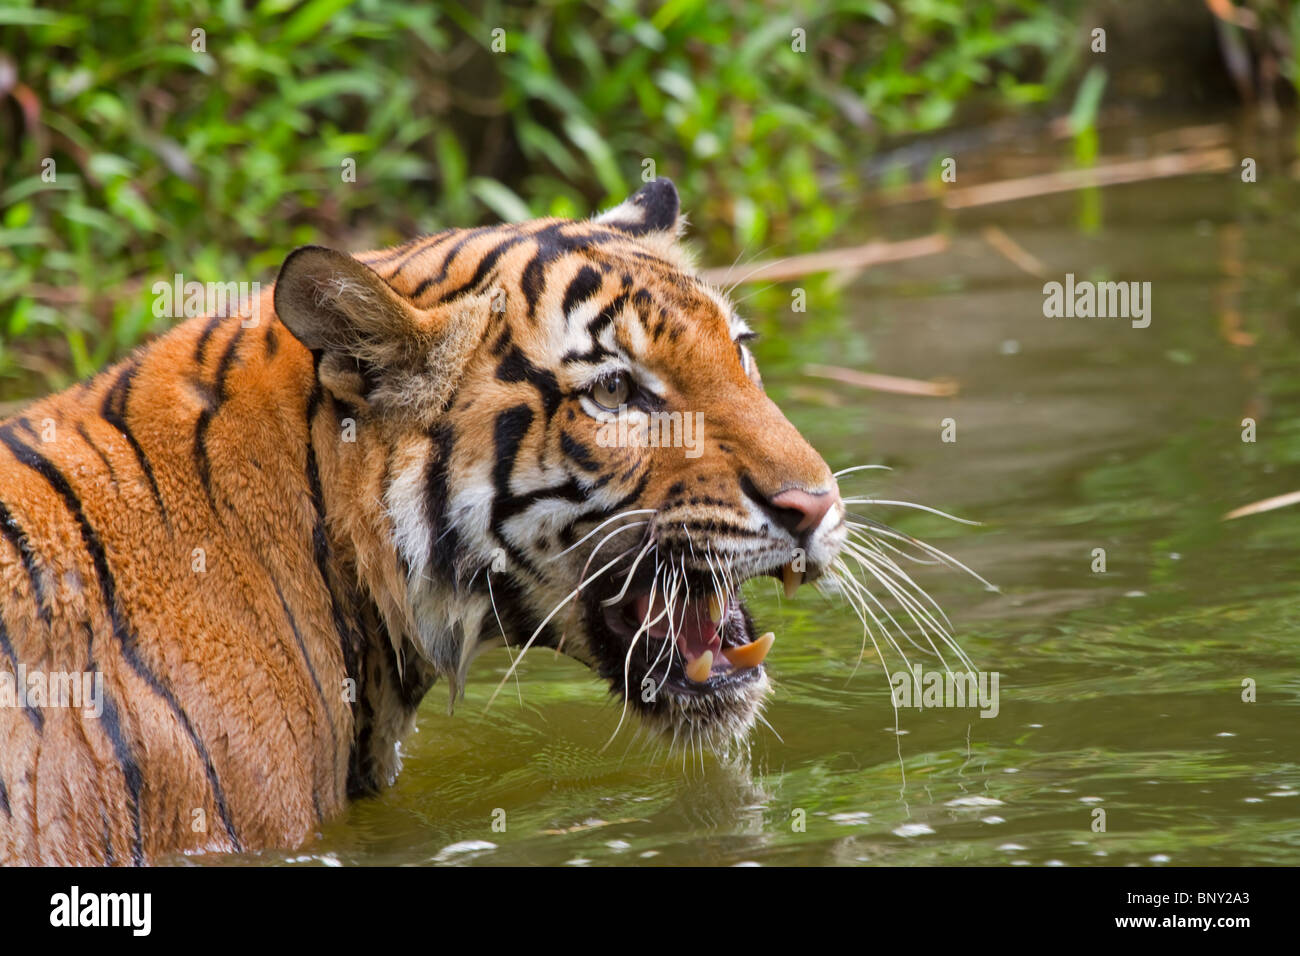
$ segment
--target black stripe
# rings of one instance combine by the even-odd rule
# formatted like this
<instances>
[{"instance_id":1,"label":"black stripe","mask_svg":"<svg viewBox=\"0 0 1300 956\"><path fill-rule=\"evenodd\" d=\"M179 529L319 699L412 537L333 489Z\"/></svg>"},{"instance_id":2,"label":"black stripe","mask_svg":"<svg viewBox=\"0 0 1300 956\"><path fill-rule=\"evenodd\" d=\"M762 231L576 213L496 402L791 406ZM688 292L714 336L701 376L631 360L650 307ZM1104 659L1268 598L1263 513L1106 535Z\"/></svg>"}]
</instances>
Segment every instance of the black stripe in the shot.
<instances>
[{"instance_id":1,"label":"black stripe","mask_svg":"<svg viewBox=\"0 0 1300 956\"><path fill-rule=\"evenodd\" d=\"M502 381L512 383L527 381L537 389L543 402L547 421L553 416L562 396L555 374L548 369L539 368L531 362L518 346L513 346L502 359L496 371L496 377Z\"/></svg>"},{"instance_id":2,"label":"black stripe","mask_svg":"<svg viewBox=\"0 0 1300 956\"><path fill-rule=\"evenodd\" d=\"M47 627L52 627L52 615L45 599L44 588L35 554L25 533L4 503L0 500L0 531L19 553L20 559L29 579L33 593L33 600L37 607L38 614Z\"/></svg>"},{"instance_id":3,"label":"black stripe","mask_svg":"<svg viewBox=\"0 0 1300 956\"><path fill-rule=\"evenodd\" d=\"M542 500L565 500L576 503L586 501L591 491L572 479L560 485L537 489L518 495L511 493L510 477L522 440L536 417L533 411L528 405L519 405L499 413L494 429L494 444L496 460L493 476L495 490L490 525L494 535L518 566L540 573L534 561L525 553L511 544L504 531L504 523Z\"/></svg>"},{"instance_id":4,"label":"black stripe","mask_svg":"<svg viewBox=\"0 0 1300 956\"><path fill-rule=\"evenodd\" d=\"M3 778L0 776L0 808L8 818L12 819L12 812L6 787Z\"/></svg>"},{"instance_id":5,"label":"black stripe","mask_svg":"<svg viewBox=\"0 0 1300 956\"><path fill-rule=\"evenodd\" d=\"M493 471L493 481L495 492L490 523L493 533L520 566L536 569L534 563L523 553L511 545L504 533L504 523L542 500L564 500L576 503L587 501L594 487L604 486L611 478L606 474L593 486L585 487L573 478L562 484L515 495L510 488L510 478L522 441L535 419L535 414L529 405L521 404L499 413L494 428L494 452L496 464ZM648 468L633 490L608 509L601 509L608 514L615 513L641 497L650 477Z\"/></svg>"},{"instance_id":6,"label":"black stripe","mask_svg":"<svg viewBox=\"0 0 1300 956\"><path fill-rule=\"evenodd\" d=\"M200 412L196 421L192 453L199 480L211 509L215 512L216 506L215 498L211 485L211 468L206 446L206 434L211 422L214 411L210 404Z\"/></svg>"},{"instance_id":7,"label":"black stripe","mask_svg":"<svg viewBox=\"0 0 1300 956\"><path fill-rule=\"evenodd\" d=\"M585 362L594 363L615 354L601 345L598 340L605 328L614 322L627 304L628 298L625 292L609 302L587 325L587 331L592 340L592 347L586 354L573 351L566 353L562 360L566 364L572 362Z\"/></svg>"},{"instance_id":8,"label":"black stripe","mask_svg":"<svg viewBox=\"0 0 1300 956\"><path fill-rule=\"evenodd\" d=\"M647 468L633 489L617 501L606 507L599 507L575 516L569 523L560 529L557 536L565 546L573 543L575 539L575 529L580 522L598 521L615 515L640 500L651 477L650 469ZM611 474L605 474L588 491L604 486L611 478ZM628 473L629 477L636 469L635 465Z\"/></svg>"},{"instance_id":9,"label":"black stripe","mask_svg":"<svg viewBox=\"0 0 1300 956\"><path fill-rule=\"evenodd\" d=\"M428 235L418 235L394 246L364 254L358 254L354 256L359 262L371 267L393 261L410 251L414 245L419 244L434 237Z\"/></svg>"},{"instance_id":10,"label":"black stripe","mask_svg":"<svg viewBox=\"0 0 1300 956\"><path fill-rule=\"evenodd\" d=\"M395 279L405 268L408 264L420 255L435 248L452 235L456 231L449 229L420 240L415 240L419 244L409 252L386 277L389 280ZM396 257L388 257L384 259L367 261L365 264L373 267Z\"/></svg>"},{"instance_id":11,"label":"black stripe","mask_svg":"<svg viewBox=\"0 0 1300 956\"><path fill-rule=\"evenodd\" d=\"M503 323L501 333L490 347L491 354L496 355L502 355L512 339L510 327Z\"/></svg>"},{"instance_id":12,"label":"black stripe","mask_svg":"<svg viewBox=\"0 0 1300 956\"><path fill-rule=\"evenodd\" d=\"M546 288L546 267L563 256L580 252L593 252L601 243L612 242L627 246L627 235L618 235L603 229L594 229L571 222L556 222L532 234L537 240L537 252L520 273L519 284L528 305L528 318L531 322L537 314L537 304ZM565 230L574 226L582 231L574 235L568 234ZM654 256L643 254L643 258L654 260ZM629 250L629 254L636 255L635 251Z\"/></svg>"},{"instance_id":13,"label":"black stripe","mask_svg":"<svg viewBox=\"0 0 1300 956\"><path fill-rule=\"evenodd\" d=\"M653 298L650 292L645 288L641 288L632 294L630 301L643 329L650 331L651 314L653 307Z\"/></svg>"},{"instance_id":14,"label":"black stripe","mask_svg":"<svg viewBox=\"0 0 1300 956\"><path fill-rule=\"evenodd\" d=\"M325 724L328 728L331 741L331 757L336 756L338 748L337 733L332 721L325 695L293 613L277 581L272 578L272 583L290 626L293 635L319 699ZM318 795L313 785L313 802L318 820L323 818Z\"/></svg>"},{"instance_id":15,"label":"black stripe","mask_svg":"<svg viewBox=\"0 0 1300 956\"><path fill-rule=\"evenodd\" d=\"M524 403L498 413L494 426L494 455L493 482L495 491L490 525L495 535L510 556L522 567L532 567L532 562L503 535L502 523L514 512L510 511L513 494L510 488L510 476L520 445L535 417L532 408Z\"/></svg>"},{"instance_id":16,"label":"black stripe","mask_svg":"<svg viewBox=\"0 0 1300 956\"><path fill-rule=\"evenodd\" d=\"M140 654L137 635L133 633L127 619L118 602L116 586L103 545L83 512L80 501L65 477L50 461L13 435L10 425L0 426L0 439L20 462L39 474L59 495L78 526L83 544L92 560L114 636L119 645L123 658L137 675L157 694L163 699L189 737L205 769L217 808L234 850L238 853L242 848L227 806L223 790L211 757L189 718L165 680L152 672Z\"/></svg>"},{"instance_id":17,"label":"black stripe","mask_svg":"<svg viewBox=\"0 0 1300 956\"><path fill-rule=\"evenodd\" d=\"M16 683L18 679L18 661L2 617L0 617L0 651L8 660ZM42 712L28 701L24 707L38 734L42 733L44 720Z\"/></svg>"},{"instance_id":18,"label":"black stripe","mask_svg":"<svg viewBox=\"0 0 1300 956\"><path fill-rule=\"evenodd\" d=\"M585 512L560 529L559 537L571 545L573 541L573 528L576 528L578 523L612 517L640 500L650 482L650 468L646 468L632 490L607 507L601 507ZM593 488L600 488L610 480L610 475L603 475ZM637 470L635 465L629 473Z\"/></svg>"},{"instance_id":19,"label":"black stripe","mask_svg":"<svg viewBox=\"0 0 1300 956\"><path fill-rule=\"evenodd\" d=\"M563 314L567 318L576 306L594 296L600 291L602 284L601 274L590 266L584 265L570 282L564 296L562 308Z\"/></svg>"},{"instance_id":20,"label":"black stripe","mask_svg":"<svg viewBox=\"0 0 1300 956\"><path fill-rule=\"evenodd\" d=\"M455 431L448 422L441 422L432 429L430 436L434 445L434 453L427 465L425 494L426 516L431 530L430 561L432 568L448 570L453 589L458 589L459 581L455 571L460 550L459 537L447 516L447 505L449 494L449 468L454 445Z\"/></svg>"},{"instance_id":21,"label":"black stripe","mask_svg":"<svg viewBox=\"0 0 1300 956\"><path fill-rule=\"evenodd\" d=\"M520 404L500 412L497 416L494 427L494 442L495 464L493 470L493 479L495 494L494 509L513 497L509 481L515 457L524 438L535 417L532 408L526 404Z\"/></svg>"},{"instance_id":22,"label":"black stripe","mask_svg":"<svg viewBox=\"0 0 1300 956\"><path fill-rule=\"evenodd\" d=\"M117 477L111 462L106 455L94 442L91 438L83 422L78 422L76 426L76 430L85 443L100 459L110 479L115 484L119 483Z\"/></svg>"},{"instance_id":23,"label":"black stripe","mask_svg":"<svg viewBox=\"0 0 1300 956\"><path fill-rule=\"evenodd\" d=\"M500 227L480 227L464 233L461 237L448 251L444 257L440 271L437 275L426 277L413 289L408 298L415 302L431 286L445 281L452 263L464 246L477 237ZM389 277L395 277L396 273Z\"/></svg>"},{"instance_id":24,"label":"black stripe","mask_svg":"<svg viewBox=\"0 0 1300 956\"><path fill-rule=\"evenodd\" d=\"M128 802L132 816L133 827L132 864L141 867L144 863L142 813L140 798L143 787L143 773L129 743L124 736L117 705L109 693L103 690L103 709L101 722L112 746L126 785Z\"/></svg>"},{"instance_id":25,"label":"black stripe","mask_svg":"<svg viewBox=\"0 0 1300 956\"><path fill-rule=\"evenodd\" d=\"M205 325L196 343L194 356L195 364L201 369L205 362L207 345L217 326L227 317L223 316L212 316Z\"/></svg>"},{"instance_id":26,"label":"black stripe","mask_svg":"<svg viewBox=\"0 0 1300 956\"><path fill-rule=\"evenodd\" d=\"M560 226L556 224L538 231L535 235L538 245L537 251L521 272L520 285L527 304L527 316L530 321L534 319L537 304L545 288L545 271L547 266L561 256L566 250L555 243L555 239L560 236Z\"/></svg>"},{"instance_id":27,"label":"black stripe","mask_svg":"<svg viewBox=\"0 0 1300 956\"><path fill-rule=\"evenodd\" d=\"M591 456L591 451L589 447L573 438L562 432L560 438L561 448L564 453L584 470L590 472L599 471L600 465Z\"/></svg>"},{"instance_id":28,"label":"black stripe","mask_svg":"<svg viewBox=\"0 0 1300 956\"><path fill-rule=\"evenodd\" d=\"M565 500L573 502L586 502L590 490L571 478L562 484L533 490L494 504L493 513L493 524L494 530L499 528L503 522L512 518L543 500Z\"/></svg>"},{"instance_id":29,"label":"black stripe","mask_svg":"<svg viewBox=\"0 0 1300 956\"><path fill-rule=\"evenodd\" d=\"M344 614L334 587L331 571L333 565L331 550L325 524L325 505L318 464L311 435L313 422L323 399L323 389L318 381L309 396L306 412L306 473L313 509L312 549L319 576L329 596L333 622L339 639L346 675L359 681L361 652L363 639L355 622L349 623Z\"/></svg>"},{"instance_id":30,"label":"black stripe","mask_svg":"<svg viewBox=\"0 0 1300 956\"><path fill-rule=\"evenodd\" d=\"M111 825L106 812L101 808L101 818L105 859L105 865L111 867L116 866L116 858L113 846Z\"/></svg>"},{"instance_id":31,"label":"black stripe","mask_svg":"<svg viewBox=\"0 0 1300 956\"><path fill-rule=\"evenodd\" d=\"M217 508L211 482L211 464L206 445L206 435L212 421L227 397L226 379L245 329L241 325L231 336L221 356L215 375L211 401L199 414L195 426L193 454L199 479L211 508L215 512Z\"/></svg>"},{"instance_id":32,"label":"black stripe","mask_svg":"<svg viewBox=\"0 0 1300 956\"><path fill-rule=\"evenodd\" d=\"M479 263L473 276L459 287L443 294L439 299L439 304L447 303L477 288L484 280L502 254L531 237L525 235L515 235L504 240L487 252ZM416 298L417 293L412 295L412 299Z\"/></svg>"},{"instance_id":33,"label":"black stripe","mask_svg":"<svg viewBox=\"0 0 1300 956\"><path fill-rule=\"evenodd\" d=\"M358 680L354 737L349 756L349 766L347 784L347 794L350 800L377 793L385 783L377 778L373 770L374 756L371 749L371 742L373 737L374 709L368 692L371 679L371 672L368 666L363 674L365 686Z\"/></svg>"},{"instance_id":34,"label":"black stripe","mask_svg":"<svg viewBox=\"0 0 1300 956\"><path fill-rule=\"evenodd\" d=\"M130 446L149 485L156 504L165 523L170 527L169 518L150 461L130 429L126 421L127 408L135 374L139 367L137 363L133 361L125 365L105 395L100 410L100 416L120 433Z\"/></svg>"},{"instance_id":35,"label":"black stripe","mask_svg":"<svg viewBox=\"0 0 1300 956\"><path fill-rule=\"evenodd\" d=\"M530 321L535 318L537 304L545 290L546 269L549 264L570 253L593 253L600 243L621 241L625 246L627 238L602 229L590 229L571 222L563 221L546 226L532 234L538 245L537 251L521 272L520 285L527 303L527 316ZM576 227L582 230L575 235L567 234L566 228Z\"/></svg>"},{"instance_id":36,"label":"black stripe","mask_svg":"<svg viewBox=\"0 0 1300 956\"><path fill-rule=\"evenodd\" d=\"M245 330L241 324L231 336L230 340L222 354L215 376L215 388L220 400L224 401L227 396L226 391L226 379L235 357L236 350Z\"/></svg>"}]
</instances>

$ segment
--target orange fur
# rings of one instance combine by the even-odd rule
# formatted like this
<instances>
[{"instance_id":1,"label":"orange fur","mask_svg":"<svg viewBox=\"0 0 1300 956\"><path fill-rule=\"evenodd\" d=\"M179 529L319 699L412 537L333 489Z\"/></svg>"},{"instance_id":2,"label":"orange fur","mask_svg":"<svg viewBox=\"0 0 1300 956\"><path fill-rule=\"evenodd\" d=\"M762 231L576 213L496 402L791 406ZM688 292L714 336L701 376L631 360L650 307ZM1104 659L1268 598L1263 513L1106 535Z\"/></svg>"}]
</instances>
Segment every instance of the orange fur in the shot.
<instances>
[{"instance_id":1,"label":"orange fur","mask_svg":"<svg viewBox=\"0 0 1300 956\"><path fill-rule=\"evenodd\" d=\"M412 726L417 703L438 675L456 683L497 626L488 613L488 509L547 475L561 476L583 495L637 495L627 506L693 509L705 522L745 510L737 476L771 496L788 487L833 489L828 468L764 394L756 373L739 358L726 301L692 279L674 248L676 195L665 227L662 189L620 207L622 217L648 216L649 230L553 220L442 235L353 258L310 248L291 257L251 328L238 317L191 319L87 383L35 403L0 428L0 669L102 674L105 708L97 718L63 706L0 707L0 863L144 863L170 851L245 850L301 844L350 797L389 783L398 770L395 744ZM615 342L661 382L670 407L708 412L707 454L693 460L672 449L596 448L581 391L562 362L566 297L580 284L588 300L618 308ZM522 646L543 609L575 584L584 551L542 580L491 596L512 608L505 639ZM703 722L736 707L728 734L747 728L766 682L676 719ZM492 526L509 552L557 550L563 521L544 514L528 526L555 540L523 541ZM569 634L563 649L600 670L591 641ZM497 447L515 437L514 457L501 469ZM507 427L512 408L528 430L512 438Z\"/></svg>"}]
</instances>

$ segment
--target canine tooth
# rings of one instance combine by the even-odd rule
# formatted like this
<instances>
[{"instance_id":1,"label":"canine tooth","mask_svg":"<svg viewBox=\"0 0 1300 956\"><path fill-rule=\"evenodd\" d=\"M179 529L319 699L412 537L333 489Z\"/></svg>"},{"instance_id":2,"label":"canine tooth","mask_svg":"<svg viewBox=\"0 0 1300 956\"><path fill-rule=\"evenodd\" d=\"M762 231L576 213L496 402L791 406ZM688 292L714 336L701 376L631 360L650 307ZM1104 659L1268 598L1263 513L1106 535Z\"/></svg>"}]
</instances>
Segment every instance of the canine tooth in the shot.
<instances>
[{"instance_id":1,"label":"canine tooth","mask_svg":"<svg viewBox=\"0 0 1300 956\"><path fill-rule=\"evenodd\" d=\"M695 683L703 683L709 679L712 670L713 654L711 650L706 650L686 667L686 676Z\"/></svg>"},{"instance_id":2,"label":"canine tooth","mask_svg":"<svg viewBox=\"0 0 1300 956\"><path fill-rule=\"evenodd\" d=\"M761 664L774 644L775 636L773 632L768 632L749 644L724 651L723 655L734 668L743 669L756 667Z\"/></svg>"},{"instance_id":3,"label":"canine tooth","mask_svg":"<svg viewBox=\"0 0 1300 956\"><path fill-rule=\"evenodd\" d=\"M802 571L796 571L793 566L793 562L783 565L782 572L782 576L784 587L785 597L792 600L798 588L803 582L804 575Z\"/></svg>"},{"instance_id":4,"label":"canine tooth","mask_svg":"<svg viewBox=\"0 0 1300 956\"><path fill-rule=\"evenodd\" d=\"M717 625L722 619L725 605L723 600L716 592L709 595L708 608L710 618L713 624Z\"/></svg>"}]
</instances>

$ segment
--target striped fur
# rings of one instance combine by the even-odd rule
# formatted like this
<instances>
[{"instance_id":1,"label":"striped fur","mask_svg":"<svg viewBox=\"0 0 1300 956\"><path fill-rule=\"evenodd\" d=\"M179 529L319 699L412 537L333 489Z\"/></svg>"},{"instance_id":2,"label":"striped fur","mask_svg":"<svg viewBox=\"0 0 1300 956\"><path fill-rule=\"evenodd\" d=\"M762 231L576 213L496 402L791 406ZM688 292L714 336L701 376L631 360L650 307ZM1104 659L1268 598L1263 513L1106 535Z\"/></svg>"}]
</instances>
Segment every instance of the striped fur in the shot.
<instances>
[{"instance_id":1,"label":"striped fur","mask_svg":"<svg viewBox=\"0 0 1300 956\"><path fill-rule=\"evenodd\" d=\"M253 328L238 317L191 319L98 376L0 423L0 669L103 675L102 714L39 703L0 708L0 862L140 864L174 851L243 851L300 845L350 799L389 784L399 770L397 746L436 677L447 680L453 702L476 655L494 645L557 647L595 669L622 698L627 660L598 623L597 602L566 599L590 569L627 549L620 571L629 579L632 547L652 542L658 561L697 575L704 550L736 581L777 570L802 545L815 575L842 541L842 505L807 535L786 530L765 498L794 486L823 494L835 486L826 466L766 397L743 341L749 332L722 295L698 282L677 246L677 191L663 179L595 221L550 220L442 233L355 257L309 246L290 255ZM590 388L616 368L644 384L648 403L705 414L705 453L693 459L672 448L601 447ZM719 747L750 729L768 685L760 666L743 681L629 702L643 720L684 740ZM607 529L579 543L604 520L638 510L645 522L594 555Z\"/></svg>"}]
</instances>

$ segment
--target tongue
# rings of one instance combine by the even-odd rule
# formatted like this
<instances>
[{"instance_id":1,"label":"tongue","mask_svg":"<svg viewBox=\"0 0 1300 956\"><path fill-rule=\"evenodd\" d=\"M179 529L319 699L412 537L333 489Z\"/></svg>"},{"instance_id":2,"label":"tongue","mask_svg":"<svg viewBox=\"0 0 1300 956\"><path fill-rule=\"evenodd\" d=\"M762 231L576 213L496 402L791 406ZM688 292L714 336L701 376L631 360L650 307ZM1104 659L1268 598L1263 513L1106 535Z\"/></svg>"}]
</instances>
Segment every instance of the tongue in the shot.
<instances>
[{"instance_id":1,"label":"tongue","mask_svg":"<svg viewBox=\"0 0 1300 956\"><path fill-rule=\"evenodd\" d=\"M718 660L721 641L716 625L712 621L707 600L692 601L675 610L673 615L665 614L665 602L657 594L654 606L650 606L649 595L643 595L637 598L635 609L636 617L642 621L655 621L648 629L648 633L655 638L663 639L674 633L676 646L683 655L688 666L708 651Z\"/></svg>"},{"instance_id":2,"label":"tongue","mask_svg":"<svg viewBox=\"0 0 1300 956\"><path fill-rule=\"evenodd\" d=\"M728 665L721 653L721 639L712 618L708 599L690 602L674 610L671 615L665 613L665 602L657 594L654 606L650 605L649 595L643 595L636 600L635 612L641 621L653 621L647 632L656 638L665 639L672 633L675 637L675 644L682 656L686 675L692 682L703 683L709 679L714 669L715 661L724 668Z\"/></svg>"},{"instance_id":3,"label":"tongue","mask_svg":"<svg viewBox=\"0 0 1300 956\"><path fill-rule=\"evenodd\" d=\"M768 632L749 644L731 648L724 654L721 649L721 639L714 616L721 620L725 615L725 602L711 607L709 599L690 602L675 610L671 620L661 596L657 595L652 608L648 594L643 594L636 599L634 607L636 618L643 622L652 621L646 632L656 639L666 639L671 632L675 637L675 645L682 655L686 676L695 683L705 683L715 672L756 667L762 663L774 641L774 635Z\"/></svg>"}]
</instances>

